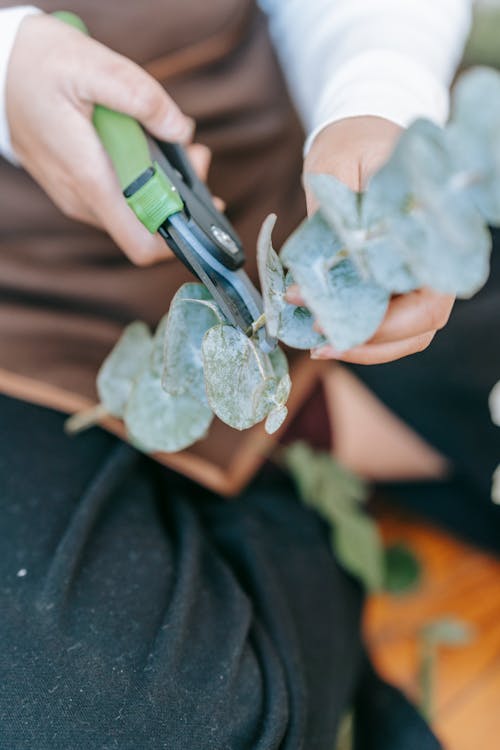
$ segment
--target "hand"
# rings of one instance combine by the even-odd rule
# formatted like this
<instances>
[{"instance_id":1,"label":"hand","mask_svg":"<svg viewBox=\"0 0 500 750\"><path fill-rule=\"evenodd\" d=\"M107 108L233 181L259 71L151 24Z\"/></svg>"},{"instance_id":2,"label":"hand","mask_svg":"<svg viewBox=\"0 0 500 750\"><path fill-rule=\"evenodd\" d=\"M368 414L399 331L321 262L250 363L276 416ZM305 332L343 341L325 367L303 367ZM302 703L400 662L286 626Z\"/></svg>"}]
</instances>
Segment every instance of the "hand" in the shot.
<instances>
[{"instance_id":1,"label":"hand","mask_svg":"<svg viewBox=\"0 0 500 750\"><path fill-rule=\"evenodd\" d=\"M159 235L151 235L137 219L125 201L111 163L92 124L93 106L97 103L130 115L140 121L149 132L161 139L189 144L193 131L193 121L186 117L159 84L139 66L51 16L33 15L26 18L21 24L8 66L6 93L7 114L13 148L21 163L67 216L106 230L134 264L147 265L172 255ZM211 152L197 143L188 149L198 174L205 177Z\"/></svg>"},{"instance_id":2,"label":"hand","mask_svg":"<svg viewBox=\"0 0 500 750\"><path fill-rule=\"evenodd\" d=\"M358 364L375 364L391 361L425 349L431 342L436 332L447 323L454 301L454 296L438 293L427 287L407 294L393 297L383 322L371 340L365 344L339 354L330 344L313 351L312 356L319 359L335 359ZM305 175L316 172L333 174L355 191L362 190L367 180L388 158L401 131L397 125L383 118L365 116L349 118L333 123L321 131L315 139L305 160L304 171ZM288 289L287 299L294 304L304 304L298 286ZM313 213L317 206L313 195L306 190L308 213Z\"/></svg>"}]
</instances>

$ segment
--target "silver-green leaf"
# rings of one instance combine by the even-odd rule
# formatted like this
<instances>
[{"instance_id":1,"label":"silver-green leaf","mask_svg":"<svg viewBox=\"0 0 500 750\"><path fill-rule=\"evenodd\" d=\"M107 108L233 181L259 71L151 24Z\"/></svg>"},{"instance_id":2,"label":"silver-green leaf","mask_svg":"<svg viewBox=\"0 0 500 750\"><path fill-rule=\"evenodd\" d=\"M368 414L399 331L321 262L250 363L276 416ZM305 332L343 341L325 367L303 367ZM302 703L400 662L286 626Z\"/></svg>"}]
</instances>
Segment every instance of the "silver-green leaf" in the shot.
<instances>
[{"instance_id":1,"label":"silver-green leaf","mask_svg":"<svg viewBox=\"0 0 500 750\"><path fill-rule=\"evenodd\" d=\"M453 93L452 121L446 130L454 158L462 171L461 180L463 186L488 223L496 225L500 224L500 132L498 126L500 119L500 75L497 71L486 68L475 68L461 75Z\"/></svg>"},{"instance_id":2,"label":"silver-green leaf","mask_svg":"<svg viewBox=\"0 0 500 750\"><path fill-rule=\"evenodd\" d=\"M388 292L372 281L363 279L352 261L344 256L340 242L319 212L306 222L289 238L282 251L282 259L290 268L308 307L315 316L326 337L339 352L364 342L372 336L379 326L386 312L390 296Z\"/></svg>"},{"instance_id":3,"label":"silver-green leaf","mask_svg":"<svg viewBox=\"0 0 500 750\"><path fill-rule=\"evenodd\" d=\"M307 178L307 183L311 188L319 203L321 212L328 223L345 244L350 244L349 240L354 241L355 237L360 234L361 229L359 208L361 195L353 191L345 184L332 175L328 174L310 174Z\"/></svg>"},{"instance_id":4,"label":"silver-green leaf","mask_svg":"<svg viewBox=\"0 0 500 750\"><path fill-rule=\"evenodd\" d=\"M417 288L417 282L405 261L405 257L394 233L388 233L382 219L387 213L387 194L383 192L384 202L382 206L377 205L377 191L370 190L365 193L355 193L332 175L319 174L310 176L309 180L319 202L322 215L340 239L350 257L364 278L370 278L392 293L404 293ZM402 178L399 170L396 176L397 181ZM401 185L397 194L401 201ZM387 176L392 180L392 173Z\"/></svg>"},{"instance_id":5,"label":"silver-green leaf","mask_svg":"<svg viewBox=\"0 0 500 750\"><path fill-rule=\"evenodd\" d=\"M334 550L341 564L351 573L362 580L368 590L373 591L379 590L383 587L384 579L384 552L378 528L372 519L360 512L354 513L343 513L337 519L332 532L332 541Z\"/></svg>"},{"instance_id":6,"label":"silver-green leaf","mask_svg":"<svg viewBox=\"0 0 500 750\"><path fill-rule=\"evenodd\" d=\"M285 282L284 271L280 260L272 245L272 233L277 218L275 214L270 214L265 220L260 230L257 242L257 261L262 294L265 317L265 325L270 336L276 337L279 329L281 312L284 306Z\"/></svg>"},{"instance_id":7,"label":"silver-green leaf","mask_svg":"<svg viewBox=\"0 0 500 750\"><path fill-rule=\"evenodd\" d=\"M164 366L165 344L168 315L164 315L158 324L153 339L153 347L150 362L150 369L156 376L161 378Z\"/></svg>"},{"instance_id":8,"label":"silver-green leaf","mask_svg":"<svg viewBox=\"0 0 500 750\"><path fill-rule=\"evenodd\" d=\"M268 434L273 434L281 427L285 420L288 414L288 410L286 406L278 406L271 411L268 415L266 419L265 425L265 429Z\"/></svg>"},{"instance_id":9,"label":"silver-green leaf","mask_svg":"<svg viewBox=\"0 0 500 750\"><path fill-rule=\"evenodd\" d=\"M280 326L278 332L278 338L285 344L293 348L304 350L315 348L326 342L325 338L318 332L313 329L314 322L314 317L306 307L294 305L285 301L280 316ZM288 271L285 278L285 285L287 290L294 282L292 271Z\"/></svg>"},{"instance_id":10,"label":"silver-green leaf","mask_svg":"<svg viewBox=\"0 0 500 750\"><path fill-rule=\"evenodd\" d=\"M263 419L271 408L267 391L263 386L267 381L276 380L270 358L260 350L256 344L238 329L228 324L220 324L208 330L203 339L202 350L207 398L211 408L222 421L239 430L247 429Z\"/></svg>"},{"instance_id":11,"label":"silver-green leaf","mask_svg":"<svg viewBox=\"0 0 500 750\"><path fill-rule=\"evenodd\" d=\"M434 645L464 645L470 642L473 636L473 630L469 624L460 620L450 617L444 617L429 622L422 628L421 635L425 641Z\"/></svg>"},{"instance_id":12,"label":"silver-green leaf","mask_svg":"<svg viewBox=\"0 0 500 750\"><path fill-rule=\"evenodd\" d=\"M172 395L187 394L208 406L205 388L205 383L201 350L203 337L208 329L220 323L221 317L214 308L203 302L212 303L212 297L203 285L195 283L186 283L178 290L171 303L166 327L163 374L162 383L165 390Z\"/></svg>"},{"instance_id":13,"label":"silver-green leaf","mask_svg":"<svg viewBox=\"0 0 500 750\"><path fill-rule=\"evenodd\" d=\"M100 400L106 409L108 413L116 417L122 417L134 383L142 371L148 367L153 345L153 340L147 324L137 321L125 328L119 340L112 351L104 361L97 376L97 389Z\"/></svg>"},{"instance_id":14,"label":"silver-green leaf","mask_svg":"<svg viewBox=\"0 0 500 750\"><path fill-rule=\"evenodd\" d=\"M124 414L124 420L130 439L144 450L151 452L175 452L183 450L205 436L213 417L211 410L187 394L172 396L163 389L160 378L149 370L144 372L134 386Z\"/></svg>"},{"instance_id":15,"label":"silver-green leaf","mask_svg":"<svg viewBox=\"0 0 500 750\"><path fill-rule=\"evenodd\" d=\"M272 366L273 374L279 380L289 373L289 370L287 358L282 349L278 346L268 355Z\"/></svg>"},{"instance_id":16,"label":"silver-green leaf","mask_svg":"<svg viewBox=\"0 0 500 750\"><path fill-rule=\"evenodd\" d=\"M428 286L439 291L468 298L483 285L489 272L490 239L483 220L465 189L469 178L453 150L450 127L447 131L426 120L417 120L403 134L389 160L373 177L363 197L362 213L364 223L377 227L374 234L401 258L405 268L416 281L418 286ZM375 254L371 265L377 279L380 268Z\"/></svg>"}]
</instances>

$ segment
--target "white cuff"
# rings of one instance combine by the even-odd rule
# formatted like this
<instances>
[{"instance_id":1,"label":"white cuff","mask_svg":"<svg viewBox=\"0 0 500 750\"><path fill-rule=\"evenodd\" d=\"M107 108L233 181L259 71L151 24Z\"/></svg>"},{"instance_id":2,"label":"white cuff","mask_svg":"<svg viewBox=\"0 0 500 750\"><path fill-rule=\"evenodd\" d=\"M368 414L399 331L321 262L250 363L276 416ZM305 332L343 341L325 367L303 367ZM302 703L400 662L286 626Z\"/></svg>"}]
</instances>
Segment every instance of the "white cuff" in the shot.
<instances>
[{"instance_id":1,"label":"white cuff","mask_svg":"<svg viewBox=\"0 0 500 750\"><path fill-rule=\"evenodd\" d=\"M10 59L10 55L21 23L25 17L32 14L42 12L32 6L17 6L0 10L0 154L2 155L13 163L17 164L18 162L12 148L6 111L6 83L8 64Z\"/></svg>"},{"instance_id":2,"label":"white cuff","mask_svg":"<svg viewBox=\"0 0 500 750\"><path fill-rule=\"evenodd\" d=\"M365 115L380 116L406 128L417 117L424 117L440 124L445 124L449 110L449 92L447 86L436 78L420 63L400 53L386 50L370 50L351 59L339 68L323 89L312 118L312 127L304 147L304 155L308 152L316 135L329 124L343 118Z\"/></svg>"}]
</instances>

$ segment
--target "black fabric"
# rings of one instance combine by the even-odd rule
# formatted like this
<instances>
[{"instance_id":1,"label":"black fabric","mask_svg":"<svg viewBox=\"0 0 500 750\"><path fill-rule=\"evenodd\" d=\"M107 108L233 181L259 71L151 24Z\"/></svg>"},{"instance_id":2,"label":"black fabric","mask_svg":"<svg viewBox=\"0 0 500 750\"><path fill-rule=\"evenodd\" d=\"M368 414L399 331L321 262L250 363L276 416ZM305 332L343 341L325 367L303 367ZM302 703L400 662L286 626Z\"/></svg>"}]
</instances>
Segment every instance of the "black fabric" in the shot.
<instances>
[{"instance_id":1,"label":"black fabric","mask_svg":"<svg viewBox=\"0 0 500 750\"><path fill-rule=\"evenodd\" d=\"M298 502L289 483L279 475L260 479L235 503L219 500L143 457L130 447L97 429L73 439L64 436L62 415L17 401L0 398L0 582L0 750L138 750L179 750L300 748L333 750L339 716L351 701L362 663L359 628L362 597L358 586L339 570L330 552L327 530L316 516Z\"/></svg>"},{"instance_id":2,"label":"black fabric","mask_svg":"<svg viewBox=\"0 0 500 750\"><path fill-rule=\"evenodd\" d=\"M361 590L338 566L331 555L328 531L319 518L297 500L291 482L278 472L264 472L242 497L228 504L151 461L108 434L95 429L72 440L64 435L62 415L0 396L0 750L292 750L333 750L339 719L357 695L364 712L373 686L375 704L381 684L373 684L360 644ZM408 731L389 750L408 750L403 740L422 724L414 709L406 707L399 720L397 699L391 718ZM435 740L425 726L419 750L435 750ZM366 750L387 750L383 734L378 745L371 740Z\"/></svg>"},{"instance_id":3,"label":"black fabric","mask_svg":"<svg viewBox=\"0 0 500 750\"><path fill-rule=\"evenodd\" d=\"M330 553L327 531L317 517L298 502L290 484L281 476L262 475L234 504L222 501L153 463L98 429L72 440L64 436L60 414L1 397L0 410L0 750L119 750L275 749L332 750L339 716L357 695L357 750L408 750L412 742L422 750L434 750L436 741L399 693L381 683L364 666L359 634L361 595L357 585L337 567ZM500 430L492 425L487 406L489 392L500 373L499 328L500 253L495 252L491 282L473 301L458 303L450 323L425 353L391 364L355 370L382 399L452 461L455 473L449 482L393 486L392 491L407 504L475 542L498 550L500 539L500 510L490 503L491 474L500 456Z\"/></svg>"},{"instance_id":4,"label":"black fabric","mask_svg":"<svg viewBox=\"0 0 500 750\"><path fill-rule=\"evenodd\" d=\"M380 679L373 670L370 664L366 662L364 675L356 698L354 720L354 750L413 750L438 750L441 746L435 737L431 736L427 725L422 717L415 714L415 709L400 692Z\"/></svg>"},{"instance_id":5,"label":"black fabric","mask_svg":"<svg viewBox=\"0 0 500 750\"><path fill-rule=\"evenodd\" d=\"M383 485L384 496L422 514L465 539L493 551L500 552L500 508L491 502L491 484L493 471L500 461L500 430L491 420L488 405L489 392L500 378L500 231L493 231L492 268L490 278L484 288L471 300L457 301L448 325L438 334L428 349L421 353L390 363L369 367L351 366L355 373L386 404L451 461L453 472L449 482L426 482Z\"/></svg>"}]
</instances>

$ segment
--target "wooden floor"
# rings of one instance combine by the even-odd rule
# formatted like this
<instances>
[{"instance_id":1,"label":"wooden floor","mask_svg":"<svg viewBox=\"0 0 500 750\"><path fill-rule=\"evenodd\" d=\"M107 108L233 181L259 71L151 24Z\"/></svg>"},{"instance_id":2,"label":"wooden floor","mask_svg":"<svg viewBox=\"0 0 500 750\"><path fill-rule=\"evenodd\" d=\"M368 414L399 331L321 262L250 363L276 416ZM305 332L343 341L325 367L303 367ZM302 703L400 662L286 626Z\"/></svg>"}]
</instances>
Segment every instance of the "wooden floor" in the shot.
<instances>
[{"instance_id":1,"label":"wooden floor","mask_svg":"<svg viewBox=\"0 0 500 750\"><path fill-rule=\"evenodd\" d=\"M365 630L369 648L379 672L415 699L418 693L418 667L419 661L418 632L425 623L442 616L452 616L468 622L474 630L474 636L467 646L440 648L438 656L434 728L447 750L500 750L500 562L413 520L396 519L383 513L381 521L384 538L389 541L404 541L416 551L424 566L423 581L416 592L400 596L378 595L371 598L366 611Z\"/></svg>"}]
</instances>

